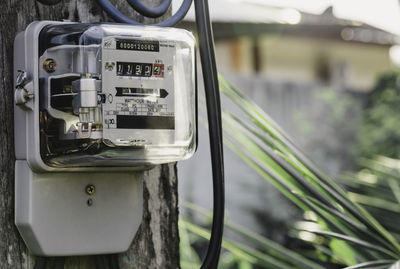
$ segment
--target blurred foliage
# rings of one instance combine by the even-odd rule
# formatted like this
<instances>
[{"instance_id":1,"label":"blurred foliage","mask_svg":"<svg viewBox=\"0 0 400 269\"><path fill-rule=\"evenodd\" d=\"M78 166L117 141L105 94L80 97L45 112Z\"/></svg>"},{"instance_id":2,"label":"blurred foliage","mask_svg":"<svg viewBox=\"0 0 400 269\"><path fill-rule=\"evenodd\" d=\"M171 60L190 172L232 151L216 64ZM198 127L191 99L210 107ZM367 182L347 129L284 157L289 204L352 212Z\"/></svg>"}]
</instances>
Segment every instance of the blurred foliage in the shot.
<instances>
[{"instance_id":1,"label":"blurred foliage","mask_svg":"<svg viewBox=\"0 0 400 269\"><path fill-rule=\"evenodd\" d=\"M289 199L296 205L305 212L312 212L316 218L296 224L297 236L312 243L316 248L325 251L332 262L339 262L350 267L356 262L368 262L373 261L380 262L388 260L394 261L400 259L400 245L396 236L390 232L372 215L363 207L352 200L350 195L332 179L321 171L303 155L284 133L258 106L222 77L220 77L221 91L233 101L248 117L250 121L243 121L228 112L223 112L224 128L225 133L224 142L257 172L274 185Z\"/></svg>"},{"instance_id":2,"label":"blurred foliage","mask_svg":"<svg viewBox=\"0 0 400 269\"><path fill-rule=\"evenodd\" d=\"M242 238L241 242L225 235L223 245L224 250L219 268L225 269L236 268L244 269L251 268L311 268L384 269L400 268L400 230L396 220L400 210L400 160L386 157L379 157L375 159L363 159L361 163L367 168L356 174L348 174L342 177L340 183L347 188L342 187L308 160L276 124L258 106L222 77L220 77L221 91L240 108L249 120L242 120L227 111L223 112L224 143L228 146L251 167L279 190L304 213L304 219L294 223L289 236L305 241L309 247L301 249L290 250L267 238L232 223L226 218L225 229ZM211 219L211 213L190 204L185 204L192 211L200 212L206 221L201 226L188 219L181 219L179 224L181 239L182 268L198 268L201 262L197 253L201 253L201 247L210 236L209 227Z\"/></svg>"},{"instance_id":3,"label":"blurred foliage","mask_svg":"<svg viewBox=\"0 0 400 269\"><path fill-rule=\"evenodd\" d=\"M290 250L267 238L253 232L242 226L236 225L227 218L225 220L225 232L233 234L238 238L242 238L245 243L225 237L222 244L224 251L221 256L219 268L223 269L236 268L240 269L255 268L278 268L321 269L326 268L292 250ZM199 259L196 253L194 246L209 239L210 235L209 228L204 228L182 217L179 222L181 241L180 250L181 248L181 265L183 269L199 268ZM191 203L185 202L184 206L193 211L202 215L205 220L205 226L210 226L212 221L212 213Z\"/></svg>"},{"instance_id":4,"label":"blurred foliage","mask_svg":"<svg viewBox=\"0 0 400 269\"><path fill-rule=\"evenodd\" d=\"M364 159L360 162L365 168L356 174L346 174L339 178L339 182L345 186L351 199L356 202L363 205L370 212L374 215L379 222L399 240L400 240L400 227L396 221L400 212L400 160L381 156L377 156L374 160Z\"/></svg>"},{"instance_id":5,"label":"blurred foliage","mask_svg":"<svg viewBox=\"0 0 400 269\"><path fill-rule=\"evenodd\" d=\"M330 87L318 87L310 94L312 109L306 107L302 108L293 115L296 121L296 125L302 135L297 137L297 141L301 143L304 149L313 156L318 156L317 164L325 169L331 174L336 174L342 171L350 170L354 169L358 150L356 146L358 137L357 136L361 123L361 119L363 108L363 96L356 93Z\"/></svg>"},{"instance_id":6,"label":"blurred foliage","mask_svg":"<svg viewBox=\"0 0 400 269\"><path fill-rule=\"evenodd\" d=\"M368 99L369 100L366 108L361 129L359 133L359 155L363 157L372 158L376 155L384 155L393 158L400 158L400 128L398 128L398 124L400 121L400 72L392 72L382 75L379 79L375 87L371 93Z\"/></svg>"}]
</instances>

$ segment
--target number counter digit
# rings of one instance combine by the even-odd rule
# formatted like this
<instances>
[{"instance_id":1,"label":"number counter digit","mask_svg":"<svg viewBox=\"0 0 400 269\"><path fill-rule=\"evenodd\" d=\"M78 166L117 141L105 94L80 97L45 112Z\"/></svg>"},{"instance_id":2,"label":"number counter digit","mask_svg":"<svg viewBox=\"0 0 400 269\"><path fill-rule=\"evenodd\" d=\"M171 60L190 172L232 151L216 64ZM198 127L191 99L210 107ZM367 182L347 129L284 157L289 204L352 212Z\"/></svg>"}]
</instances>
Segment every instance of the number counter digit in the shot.
<instances>
[{"instance_id":1,"label":"number counter digit","mask_svg":"<svg viewBox=\"0 0 400 269\"><path fill-rule=\"evenodd\" d=\"M153 68L153 64L149 63L145 63L125 62L117 62L117 69L116 67L117 76L124 76L145 77L151 77L152 75Z\"/></svg>"}]
</instances>

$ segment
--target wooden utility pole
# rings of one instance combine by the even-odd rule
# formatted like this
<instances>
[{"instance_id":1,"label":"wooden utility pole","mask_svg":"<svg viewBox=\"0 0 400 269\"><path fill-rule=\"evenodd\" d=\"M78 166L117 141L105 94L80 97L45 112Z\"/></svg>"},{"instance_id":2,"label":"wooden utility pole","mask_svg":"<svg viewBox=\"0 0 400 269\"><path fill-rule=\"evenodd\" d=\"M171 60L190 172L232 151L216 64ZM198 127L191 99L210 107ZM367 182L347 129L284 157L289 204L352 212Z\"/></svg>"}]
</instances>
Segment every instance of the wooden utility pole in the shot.
<instances>
[{"instance_id":1,"label":"wooden utility pole","mask_svg":"<svg viewBox=\"0 0 400 269\"><path fill-rule=\"evenodd\" d=\"M17 32L24 30L29 23L36 20L57 20L68 19L72 21L90 22L107 21L106 17L94 0L65 0L54 6L45 6L33 0L2 0L0 12L0 149L0 269L25 269L32 268L36 258L29 253L14 224L14 142L13 105L14 101L13 76L13 41ZM120 268L179 268L178 202L176 168L175 164L161 165L144 173L143 218L141 226L129 251L119 255ZM64 268L71 269L88 269L95 268L94 258L86 256L80 257L68 257ZM124 0L111 0L115 5L127 15L139 21L145 20L133 11ZM160 0L141 0L151 6L158 4ZM108 256L100 257L108 269Z\"/></svg>"}]
</instances>

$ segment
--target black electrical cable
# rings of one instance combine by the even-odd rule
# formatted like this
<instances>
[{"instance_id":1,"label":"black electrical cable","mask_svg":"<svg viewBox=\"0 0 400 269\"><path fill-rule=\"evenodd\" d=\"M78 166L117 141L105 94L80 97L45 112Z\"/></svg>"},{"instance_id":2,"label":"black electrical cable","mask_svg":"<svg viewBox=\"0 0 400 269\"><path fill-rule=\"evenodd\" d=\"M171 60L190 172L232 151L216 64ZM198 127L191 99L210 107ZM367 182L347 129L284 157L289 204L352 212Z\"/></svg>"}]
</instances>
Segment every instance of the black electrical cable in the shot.
<instances>
[{"instance_id":1,"label":"black electrical cable","mask_svg":"<svg viewBox=\"0 0 400 269\"><path fill-rule=\"evenodd\" d=\"M151 8L142 3L141 0L127 0L130 5L139 13L144 16L152 18L156 18L160 17L166 13L168 9L171 5L171 0L164 0L156 7Z\"/></svg>"},{"instance_id":2,"label":"black electrical cable","mask_svg":"<svg viewBox=\"0 0 400 269\"><path fill-rule=\"evenodd\" d=\"M214 202L213 219L211 236L207 254L203 262L202 269L212 269L217 268L218 264L222 241L224 220L224 174L222 128L220 98L219 91L218 76L215 58L213 35L209 13L208 0L195 0L195 5L197 32L199 37L199 45L206 97L207 111L209 126L209 133L211 154L212 168L213 174Z\"/></svg>"}]
</instances>

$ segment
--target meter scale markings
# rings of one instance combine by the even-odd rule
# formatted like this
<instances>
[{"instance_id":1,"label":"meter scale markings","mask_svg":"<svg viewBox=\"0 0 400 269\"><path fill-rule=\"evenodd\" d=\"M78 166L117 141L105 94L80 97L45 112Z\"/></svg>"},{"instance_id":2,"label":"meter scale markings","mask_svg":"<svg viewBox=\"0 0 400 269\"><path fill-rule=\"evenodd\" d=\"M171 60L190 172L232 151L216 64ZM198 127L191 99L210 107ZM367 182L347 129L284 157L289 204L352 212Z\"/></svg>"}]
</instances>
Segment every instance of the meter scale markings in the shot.
<instances>
[{"instance_id":1,"label":"meter scale markings","mask_svg":"<svg viewBox=\"0 0 400 269\"><path fill-rule=\"evenodd\" d=\"M111 116L112 115L120 115L118 114L124 115L128 115L157 116L171 116L168 112L168 108L167 104L161 104L154 102L145 101L144 103L142 99L139 100L129 100L129 102L120 103L116 103L116 110L112 111L109 111Z\"/></svg>"},{"instance_id":2,"label":"meter scale markings","mask_svg":"<svg viewBox=\"0 0 400 269\"><path fill-rule=\"evenodd\" d=\"M116 110L112 111L108 111L107 115L113 115L117 121L111 121L116 124L116 129L164 129L175 130L175 118L171 112L168 112L168 108L167 104L160 104L156 102L146 101L142 99L135 100L136 99L126 100L126 102L120 103L116 103Z\"/></svg>"}]
</instances>

